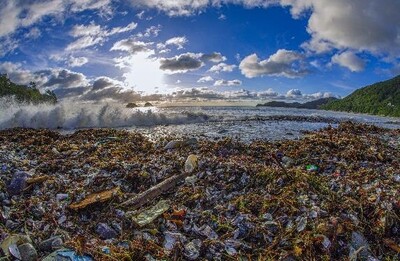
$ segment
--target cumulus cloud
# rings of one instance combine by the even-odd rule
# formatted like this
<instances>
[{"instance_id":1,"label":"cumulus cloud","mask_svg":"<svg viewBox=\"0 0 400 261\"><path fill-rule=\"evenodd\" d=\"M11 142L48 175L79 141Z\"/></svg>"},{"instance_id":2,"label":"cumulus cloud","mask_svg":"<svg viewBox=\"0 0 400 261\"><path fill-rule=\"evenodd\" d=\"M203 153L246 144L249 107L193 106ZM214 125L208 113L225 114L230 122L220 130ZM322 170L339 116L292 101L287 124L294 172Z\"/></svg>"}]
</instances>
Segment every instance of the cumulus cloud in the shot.
<instances>
[{"instance_id":1,"label":"cumulus cloud","mask_svg":"<svg viewBox=\"0 0 400 261\"><path fill-rule=\"evenodd\" d=\"M214 86L238 86L242 85L242 81L238 80L239 79L231 80L224 80L223 79L215 81Z\"/></svg>"},{"instance_id":2,"label":"cumulus cloud","mask_svg":"<svg viewBox=\"0 0 400 261\"><path fill-rule=\"evenodd\" d=\"M80 67L87 63L88 63L88 59L85 57L75 57L71 56L70 58L69 56L68 62L69 63L67 63L69 67Z\"/></svg>"},{"instance_id":3,"label":"cumulus cloud","mask_svg":"<svg viewBox=\"0 0 400 261\"><path fill-rule=\"evenodd\" d=\"M128 39L121 40L115 43L114 44L110 50L113 51L118 51L116 50L124 51L128 52L133 55L134 54L141 52L145 52L150 50L150 48L149 47L153 44L151 43L147 43L140 41L138 41L132 38Z\"/></svg>"},{"instance_id":4,"label":"cumulus cloud","mask_svg":"<svg viewBox=\"0 0 400 261\"><path fill-rule=\"evenodd\" d=\"M226 61L226 57L221 54L222 53L216 52L214 52L210 54L203 54L201 58L204 61L208 61L212 62L217 63L221 62Z\"/></svg>"},{"instance_id":5,"label":"cumulus cloud","mask_svg":"<svg viewBox=\"0 0 400 261\"><path fill-rule=\"evenodd\" d=\"M3 62L5 63L0 63L0 73L6 73L10 79L12 81L18 84L28 85L31 82L35 82L39 90L43 91L46 89L50 89L54 90L58 98L62 99L68 96L73 96L82 94L89 87L89 82L85 75L65 69L49 69L36 71L34 72L24 69L21 64L8 62Z\"/></svg>"},{"instance_id":6,"label":"cumulus cloud","mask_svg":"<svg viewBox=\"0 0 400 261\"><path fill-rule=\"evenodd\" d=\"M234 65L229 65L225 63L220 63L218 64L213 66L208 70L211 72L219 73L220 72L231 72L238 66Z\"/></svg>"},{"instance_id":7,"label":"cumulus cloud","mask_svg":"<svg viewBox=\"0 0 400 261\"><path fill-rule=\"evenodd\" d=\"M59 87L63 88L80 87L87 85L88 83L86 76L81 73L71 71L67 69L50 69L46 70L42 70L34 73L36 74L47 77L48 81L43 84L44 87Z\"/></svg>"},{"instance_id":8,"label":"cumulus cloud","mask_svg":"<svg viewBox=\"0 0 400 261\"><path fill-rule=\"evenodd\" d=\"M277 97L279 95L278 92L275 91L271 88L268 89L257 93L257 97L263 98L272 97Z\"/></svg>"},{"instance_id":9,"label":"cumulus cloud","mask_svg":"<svg viewBox=\"0 0 400 261\"><path fill-rule=\"evenodd\" d=\"M311 94L307 94L304 96L312 99L318 99L325 98L336 97L333 93L329 92L318 92L316 93Z\"/></svg>"},{"instance_id":10,"label":"cumulus cloud","mask_svg":"<svg viewBox=\"0 0 400 261\"><path fill-rule=\"evenodd\" d=\"M302 76L308 73L303 64L304 59L305 59L303 55L293 51L283 49L279 49L276 53L272 55L266 60L260 61L257 54L253 54L246 57L240 63L239 67L243 75L244 75L248 78L252 78L262 76L281 76L289 78L293 78Z\"/></svg>"},{"instance_id":11,"label":"cumulus cloud","mask_svg":"<svg viewBox=\"0 0 400 261\"><path fill-rule=\"evenodd\" d=\"M180 37L175 37L168 39L165 43L166 46L172 45L176 46L178 50L184 48L183 46L188 42L187 38L184 36Z\"/></svg>"},{"instance_id":12,"label":"cumulus cloud","mask_svg":"<svg viewBox=\"0 0 400 261\"><path fill-rule=\"evenodd\" d=\"M348 68L350 71L355 72L359 72L364 70L365 66L365 61L358 57L357 55L350 51L345 51L345 52L338 54L336 54L332 57L331 62L333 64L337 64L344 67Z\"/></svg>"},{"instance_id":13,"label":"cumulus cloud","mask_svg":"<svg viewBox=\"0 0 400 261\"><path fill-rule=\"evenodd\" d=\"M400 10L400 2L396 0L384 0L380 1L366 0L352 0L354 1L342 0L333 1L327 0L281 0L282 4L291 7L291 11L294 16L300 16L303 12L311 11L311 15L308 21L307 31L311 34L312 38L305 47L313 51L320 52L329 50L332 48L343 49L348 48L356 50L364 50L373 53L382 53L396 55L400 55L400 25L398 21L398 10Z\"/></svg>"},{"instance_id":14,"label":"cumulus cloud","mask_svg":"<svg viewBox=\"0 0 400 261\"><path fill-rule=\"evenodd\" d=\"M206 76L202 77L197 81L198 83L202 83L214 81L214 79L210 76Z\"/></svg>"},{"instance_id":15,"label":"cumulus cloud","mask_svg":"<svg viewBox=\"0 0 400 261\"><path fill-rule=\"evenodd\" d=\"M302 96L303 95L301 91L298 89L292 89L288 91L287 90L286 97L291 98L298 98Z\"/></svg>"},{"instance_id":16,"label":"cumulus cloud","mask_svg":"<svg viewBox=\"0 0 400 261\"><path fill-rule=\"evenodd\" d=\"M164 58L160 59L160 69L163 70L167 70L174 73L183 73L189 71L198 69L204 65L204 63L200 60L201 54L189 53L185 53L171 58Z\"/></svg>"},{"instance_id":17,"label":"cumulus cloud","mask_svg":"<svg viewBox=\"0 0 400 261\"><path fill-rule=\"evenodd\" d=\"M92 89L95 90L99 90L104 89L110 87L122 87L123 83L114 79L104 76L94 79L96 80L93 82Z\"/></svg>"}]
</instances>

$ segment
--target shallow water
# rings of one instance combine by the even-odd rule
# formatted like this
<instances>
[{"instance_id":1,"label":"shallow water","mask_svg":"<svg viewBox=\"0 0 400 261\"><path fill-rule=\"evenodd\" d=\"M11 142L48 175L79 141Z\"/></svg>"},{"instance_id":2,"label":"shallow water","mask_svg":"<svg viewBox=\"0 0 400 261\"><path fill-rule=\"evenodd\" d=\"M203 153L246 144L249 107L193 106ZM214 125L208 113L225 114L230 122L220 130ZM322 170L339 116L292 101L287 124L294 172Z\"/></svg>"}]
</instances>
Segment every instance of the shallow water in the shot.
<instances>
[{"instance_id":1,"label":"shallow water","mask_svg":"<svg viewBox=\"0 0 400 261\"><path fill-rule=\"evenodd\" d=\"M56 129L67 133L83 128L119 128L139 131L151 137L173 135L188 135L197 137L218 138L229 136L239 138L245 141L260 139L274 140L285 138L291 139L300 137L303 131L319 129L330 125L334 126L341 121L350 120L358 122L373 124L388 128L400 128L400 119L347 113L300 109L260 107L180 107L158 108L154 107L127 109L123 104L104 103L88 104L82 103L62 102L56 105L21 105L9 100L0 99L0 129L20 127Z\"/></svg>"}]
</instances>

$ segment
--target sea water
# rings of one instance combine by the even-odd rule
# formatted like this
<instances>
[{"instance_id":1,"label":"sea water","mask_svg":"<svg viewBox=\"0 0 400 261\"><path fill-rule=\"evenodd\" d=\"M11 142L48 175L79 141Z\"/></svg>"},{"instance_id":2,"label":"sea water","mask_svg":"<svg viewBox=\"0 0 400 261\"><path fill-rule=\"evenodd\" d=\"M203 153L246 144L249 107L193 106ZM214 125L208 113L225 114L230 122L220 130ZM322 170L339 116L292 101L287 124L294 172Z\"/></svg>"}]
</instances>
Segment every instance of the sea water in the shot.
<instances>
[{"instance_id":1,"label":"sea water","mask_svg":"<svg viewBox=\"0 0 400 261\"><path fill-rule=\"evenodd\" d=\"M19 127L55 129L64 133L69 133L81 128L115 128L141 132L145 135L154 138L162 136L188 136L216 139L226 137L238 138L247 141L258 139L272 140L283 139L292 139L300 137L304 131L316 130L330 125L334 127L340 122L348 120L375 125L388 128L400 128L400 119L367 115L303 109L239 106L211 107L166 107L162 108L152 107L126 108L123 104L111 103L95 103L61 102L55 105L49 105L43 104L39 105L19 104L12 101L3 99L0 103L0 129Z\"/></svg>"}]
</instances>

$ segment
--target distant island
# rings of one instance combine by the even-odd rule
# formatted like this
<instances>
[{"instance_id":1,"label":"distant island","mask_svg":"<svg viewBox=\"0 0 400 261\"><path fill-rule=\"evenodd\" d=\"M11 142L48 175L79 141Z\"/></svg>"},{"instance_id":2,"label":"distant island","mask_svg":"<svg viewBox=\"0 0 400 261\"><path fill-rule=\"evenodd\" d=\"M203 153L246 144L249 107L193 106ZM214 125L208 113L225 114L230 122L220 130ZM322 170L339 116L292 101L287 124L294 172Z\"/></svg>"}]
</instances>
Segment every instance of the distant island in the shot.
<instances>
[{"instance_id":1,"label":"distant island","mask_svg":"<svg viewBox=\"0 0 400 261\"><path fill-rule=\"evenodd\" d=\"M140 106L133 102L129 102L131 103L126 104L126 108L133 108L140 107ZM143 106L144 107L150 107L154 106L149 102L146 102Z\"/></svg>"},{"instance_id":2,"label":"distant island","mask_svg":"<svg viewBox=\"0 0 400 261\"><path fill-rule=\"evenodd\" d=\"M263 106L272 107L297 108L331 110L358 113L363 113L384 116L400 117L400 75L386 81L380 82L358 89L343 99L332 98L324 98L304 103L297 103L299 102L290 103L279 101L273 101L262 104L256 104L257 107Z\"/></svg>"},{"instance_id":3,"label":"distant island","mask_svg":"<svg viewBox=\"0 0 400 261\"><path fill-rule=\"evenodd\" d=\"M53 91L48 90L44 93L41 93L37 88L36 83L32 82L28 85L19 85L14 83L10 80L6 74L2 74L0 77L0 97L11 96L15 97L16 101L21 102L26 102L35 104L44 103L49 103L53 104L57 103L57 97Z\"/></svg>"},{"instance_id":4,"label":"distant island","mask_svg":"<svg viewBox=\"0 0 400 261\"><path fill-rule=\"evenodd\" d=\"M304 103L300 103L296 102L290 103L279 101L273 101L262 104L258 104L255 106L260 107L264 106L269 107L276 107L295 108L314 109L320 109L322 105L325 105L330 102L338 100L339 99L332 97L328 97L330 98L323 98L308 102Z\"/></svg>"},{"instance_id":5,"label":"distant island","mask_svg":"<svg viewBox=\"0 0 400 261\"><path fill-rule=\"evenodd\" d=\"M321 109L330 110L363 113L386 116L400 117L400 75L389 80L377 83L358 89L351 94L344 98L339 100L333 101L321 106Z\"/></svg>"}]
</instances>

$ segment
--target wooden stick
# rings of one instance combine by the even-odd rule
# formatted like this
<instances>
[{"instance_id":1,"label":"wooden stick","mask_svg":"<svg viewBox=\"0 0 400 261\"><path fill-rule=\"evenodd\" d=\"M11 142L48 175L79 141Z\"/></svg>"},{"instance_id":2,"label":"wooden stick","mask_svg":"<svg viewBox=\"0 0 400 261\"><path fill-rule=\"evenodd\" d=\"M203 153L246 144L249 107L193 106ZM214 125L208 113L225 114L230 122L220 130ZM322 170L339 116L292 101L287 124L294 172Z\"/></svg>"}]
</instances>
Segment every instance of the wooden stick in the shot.
<instances>
[{"instance_id":1,"label":"wooden stick","mask_svg":"<svg viewBox=\"0 0 400 261\"><path fill-rule=\"evenodd\" d=\"M184 180L184 178L190 174L191 173L184 173L178 175L172 176L168 178L162 182L139 194L132 198L122 203L121 206L132 206L134 210L135 209L139 208L160 195L164 192L174 187L179 183L177 182Z\"/></svg>"}]
</instances>

